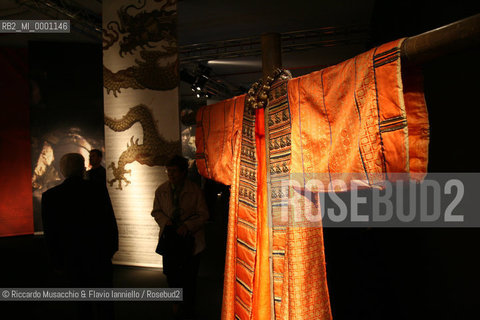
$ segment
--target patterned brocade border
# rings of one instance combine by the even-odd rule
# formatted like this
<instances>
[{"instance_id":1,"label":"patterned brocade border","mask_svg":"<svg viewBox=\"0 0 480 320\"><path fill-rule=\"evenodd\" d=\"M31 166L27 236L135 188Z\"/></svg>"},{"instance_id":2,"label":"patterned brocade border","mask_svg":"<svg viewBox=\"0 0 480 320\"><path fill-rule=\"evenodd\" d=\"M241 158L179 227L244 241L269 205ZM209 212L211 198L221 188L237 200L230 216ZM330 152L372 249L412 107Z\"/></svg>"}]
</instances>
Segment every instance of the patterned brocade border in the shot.
<instances>
[{"instance_id":1,"label":"patterned brocade border","mask_svg":"<svg viewBox=\"0 0 480 320\"><path fill-rule=\"evenodd\" d=\"M235 308L235 319L250 319L252 314L253 292L253 287L255 271L255 263L257 252L257 234L258 230L257 209L257 164L255 134L255 110L251 108L245 103L245 107L243 117L239 175L237 239L236 240L236 265Z\"/></svg>"},{"instance_id":2,"label":"patterned brocade border","mask_svg":"<svg viewBox=\"0 0 480 320\"><path fill-rule=\"evenodd\" d=\"M269 194L271 215L270 219L271 237L271 250L273 294L273 303L275 316L276 320L281 318L281 309L284 274L286 235L287 229L285 225L277 224L274 221L281 221L282 209L288 207L288 189L283 189L285 188L282 183L290 178L291 148L291 119L287 96L287 81L281 81L274 84L269 94L269 104L267 109L266 128L268 135L267 147L268 167L270 178L270 185Z\"/></svg>"}]
</instances>

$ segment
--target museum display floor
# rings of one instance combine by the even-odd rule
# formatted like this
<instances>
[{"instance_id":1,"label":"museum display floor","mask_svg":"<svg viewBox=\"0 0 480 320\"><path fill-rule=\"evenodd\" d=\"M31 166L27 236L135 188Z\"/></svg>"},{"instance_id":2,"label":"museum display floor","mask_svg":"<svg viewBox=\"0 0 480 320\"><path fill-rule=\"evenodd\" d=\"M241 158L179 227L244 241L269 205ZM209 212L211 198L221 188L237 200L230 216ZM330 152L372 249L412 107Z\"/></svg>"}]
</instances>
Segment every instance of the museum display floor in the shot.
<instances>
[{"instance_id":1,"label":"museum display floor","mask_svg":"<svg viewBox=\"0 0 480 320\"><path fill-rule=\"evenodd\" d=\"M367 319L469 319L468 314L475 310L479 282L478 271L480 261L472 246L478 239L478 229L348 229L326 228L325 235L328 283L334 320ZM0 288L33 287L47 287L54 281L48 265L43 236L28 235L0 238ZM197 309L199 320L208 319L216 320L220 318L222 295L224 252L224 224L212 222L207 225L207 248L203 254L198 280ZM0 302L0 318L5 319L30 319L36 317L74 320L75 304L68 302ZM118 288L156 288L167 287L166 280L159 269L122 266L114 266L114 285ZM116 320L172 319L170 302L114 302Z\"/></svg>"},{"instance_id":2,"label":"museum display floor","mask_svg":"<svg viewBox=\"0 0 480 320\"><path fill-rule=\"evenodd\" d=\"M37 288L44 288L55 282L52 273L49 269L43 236L26 235L12 237L0 238L0 288L20 288L24 287ZM214 223L209 223L207 227L207 239L209 246L203 253L198 279L197 292L197 311L199 320L220 318L222 296L223 276L224 250L222 236ZM10 316L6 317L1 316L2 319L29 319L40 316L51 319L73 319L76 308L72 302L0 302L0 308L3 316L8 309ZM124 266L115 265L114 270L114 287L119 288L157 288L168 287L165 277L160 269ZM118 302L114 303L116 320L133 319L140 320L156 319L172 320L171 302Z\"/></svg>"}]
</instances>

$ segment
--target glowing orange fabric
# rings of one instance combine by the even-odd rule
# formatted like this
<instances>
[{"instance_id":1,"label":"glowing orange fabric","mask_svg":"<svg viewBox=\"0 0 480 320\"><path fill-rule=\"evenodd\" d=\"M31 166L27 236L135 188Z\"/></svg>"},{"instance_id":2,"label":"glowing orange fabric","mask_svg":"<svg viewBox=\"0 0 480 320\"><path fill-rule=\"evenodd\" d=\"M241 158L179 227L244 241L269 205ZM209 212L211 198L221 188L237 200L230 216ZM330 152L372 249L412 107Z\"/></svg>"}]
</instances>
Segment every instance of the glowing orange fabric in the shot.
<instances>
[{"instance_id":1,"label":"glowing orange fabric","mask_svg":"<svg viewBox=\"0 0 480 320\"><path fill-rule=\"evenodd\" d=\"M279 195L274 178L281 175L297 173L306 180L310 174L325 173L331 176L337 174L347 181L360 175L368 186L373 186L378 179L396 179L394 173L411 173L414 179L420 180L426 173L429 137L428 117L420 80L416 75L402 80L399 49L402 39L386 44L332 67L290 80L282 87L272 88L269 106L265 111L257 109L255 117L244 106L246 96L241 96L199 109L197 116L197 166L203 176L231 186L231 191L222 319L332 319L327 286L322 226L304 228L289 224L269 228L268 219L276 214L272 205L274 197ZM305 208L296 208L288 202L289 220ZM294 196L290 188L287 196Z\"/></svg>"},{"instance_id":2,"label":"glowing orange fabric","mask_svg":"<svg viewBox=\"0 0 480 320\"><path fill-rule=\"evenodd\" d=\"M256 263L259 267L254 280L254 290L259 293L254 296L252 319L266 319L270 318L271 309L270 292L270 272L268 260L268 223L265 215L259 215L258 252ZM266 185L268 181L265 181L266 174L265 135L265 130L264 121L256 121L255 135L257 146L258 172L257 187L260 190L257 195L257 201L264 209L268 206ZM256 119L264 119L264 109L258 109L256 112Z\"/></svg>"}]
</instances>

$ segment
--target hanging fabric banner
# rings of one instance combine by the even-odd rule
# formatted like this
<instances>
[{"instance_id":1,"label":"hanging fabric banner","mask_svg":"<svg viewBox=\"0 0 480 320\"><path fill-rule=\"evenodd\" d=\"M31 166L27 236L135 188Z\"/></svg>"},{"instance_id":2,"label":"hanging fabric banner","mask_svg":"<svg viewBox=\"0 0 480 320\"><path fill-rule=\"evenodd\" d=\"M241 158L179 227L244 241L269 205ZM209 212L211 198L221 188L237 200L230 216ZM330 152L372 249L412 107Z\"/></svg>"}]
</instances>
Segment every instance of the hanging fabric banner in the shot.
<instances>
[{"instance_id":1,"label":"hanging fabric banner","mask_svg":"<svg viewBox=\"0 0 480 320\"><path fill-rule=\"evenodd\" d=\"M0 80L0 88L2 117L0 119L0 151L2 155L0 159L0 175L2 181L0 185L0 237L29 234L33 233L32 197L31 180L30 145L30 125L28 73L27 49L9 48L0 48L0 69L2 73Z\"/></svg>"},{"instance_id":2,"label":"hanging fabric banner","mask_svg":"<svg viewBox=\"0 0 480 320\"><path fill-rule=\"evenodd\" d=\"M176 26L177 17L176 0L155 0L130 1L105 0L103 4L103 65L105 132L105 159L107 168L107 185L117 220L119 231L119 250L113 260L118 264L161 267L161 257L155 253L158 236L158 226L150 214L156 188L167 179L164 166L167 159L172 155L181 153L178 108L178 56Z\"/></svg>"}]
</instances>

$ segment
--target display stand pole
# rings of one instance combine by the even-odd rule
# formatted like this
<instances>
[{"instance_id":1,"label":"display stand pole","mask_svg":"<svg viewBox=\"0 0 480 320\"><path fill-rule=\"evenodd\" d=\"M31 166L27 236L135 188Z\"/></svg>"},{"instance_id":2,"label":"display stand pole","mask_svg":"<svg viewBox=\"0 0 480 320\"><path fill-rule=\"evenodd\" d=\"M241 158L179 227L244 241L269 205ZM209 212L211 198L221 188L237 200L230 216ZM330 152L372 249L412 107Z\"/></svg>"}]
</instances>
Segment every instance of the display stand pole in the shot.
<instances>
[{"instance_id":1,"label":"display stand pole","mask_svg":"<svg viewBox=\"0 0 480 320\"><path fill-rule=\"evenodd\" d=\"M263 79L264 83L268 75L273 75L274 70L278 68L282 68L281 53L281 48L280 33L266 33L261 36L262 64Z\"/></svg>"},{"instance_id":2,"label":"display stand pole","mask_svg":"<svg viewBox=\"0 0 480 320\"><path fill-rule=\"evenodd\" d=\"M461 51L472 47L480 45L480 14L463 19L447 25L406 39L402 44L401 53L402 60L407 64L420 64L448 54Z\"/></svg>"}]
</instances>

